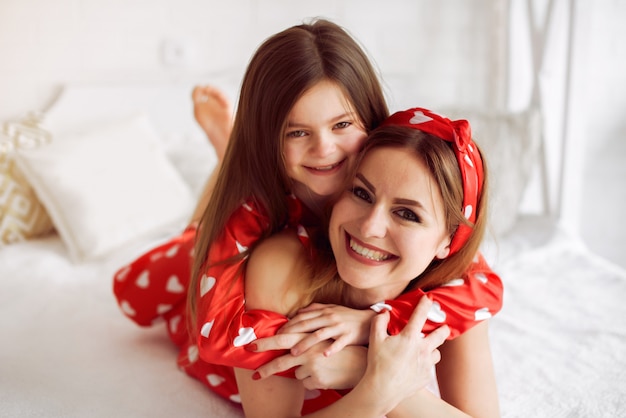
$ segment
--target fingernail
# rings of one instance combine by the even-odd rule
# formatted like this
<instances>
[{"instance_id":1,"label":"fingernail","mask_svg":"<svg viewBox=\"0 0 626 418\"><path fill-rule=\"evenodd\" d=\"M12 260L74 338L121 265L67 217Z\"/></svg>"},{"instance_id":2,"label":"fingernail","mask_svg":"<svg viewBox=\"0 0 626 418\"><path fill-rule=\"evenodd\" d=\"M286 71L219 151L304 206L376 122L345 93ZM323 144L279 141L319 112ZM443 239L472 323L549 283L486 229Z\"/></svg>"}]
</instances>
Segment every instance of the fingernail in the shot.
<instances>
[{"instance_id":1,"label":"fingernail","mask_svg":"<svg viewBox=\"0 0 626 418\"><path fill-rule=\"evenodd\" d=\"M256 352L258 348L256 344L255 343L251 343L244 346L244 348L248 351L252 352Z\"/></svg>"},{"instance_id":2,"label":"fingernail","mask_svg":"<svg viewBox=\"0 0 626 418\"><path fill-rule=\"evenodd\" d=\"M259 373L260 372L256 372L252 375L252 379L255 380L259 380L261 377Z\"/></svg>"}]
</instances>

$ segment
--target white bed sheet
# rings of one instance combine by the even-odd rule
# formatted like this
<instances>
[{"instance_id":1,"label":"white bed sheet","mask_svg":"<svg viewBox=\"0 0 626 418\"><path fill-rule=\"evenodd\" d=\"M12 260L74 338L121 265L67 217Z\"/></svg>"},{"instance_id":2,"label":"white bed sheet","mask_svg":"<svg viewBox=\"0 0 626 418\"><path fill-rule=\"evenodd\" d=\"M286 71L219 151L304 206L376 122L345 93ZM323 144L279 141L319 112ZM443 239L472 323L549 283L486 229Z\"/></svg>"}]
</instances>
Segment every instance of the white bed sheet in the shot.
<instances>
[{"instance_id":1,"label":"white bed sheet","mask_svg":"<svg viewBox=\"0 0 626 418\"><path fill-rule=\"evenodd\" d=\"M153 242L143 241L119 250L102 260L75 265L57 234L44 238L0 248L0 417L166 417L177 416L242 417L241 409L217 396L176 368L176 349L167 338L163 324L147 329L139 328L121 314L112 295L112 273ZM492 320L491 337L503 417L605 417L624 416L626 371L626 303L626 272L588 252L577 239L563 234L552 221L526 216L497 246L490 240L485 248L488 258L505 283L504 309ZM51 124L59 129L112 115L112 109L121 114L138 108L149 112L165 137L170 156L197 195L210 168L204 140L190 116L190 86L146 86L109 87L77 86L68 89L49 114ZM100 108L84 105L99 102ZM162 240L168 232L160 231Z\"/></svg>"},{"instance_id":2,"label":"white bed sheet","mask_svg":"<svg viewBox=\"0 0 626 418\"><path fill-rule=\"evenodd\" d=\"M148 329L139 329L119 312L111 292L112 272L140 250L138 246L118 252L105 260L79 265L72 264L59 238L54 236L6 247L0 253L0 417L35 417L185 416L242 417L240 409L216 396L203 386L176 368L176 350L167 338L163 323ZM506 284L504 308L492 321L491 336L503 417L607 417L622 416L626 401L623 386L626 381L626 305L621 301L626 295L626 272L589 253L580 243L540 220L525 221L496 247L487 247L487 253Z\"/></svg>"},{"instance_id":3,"label":"white bed sheet","mask_svg":"<svg viewBox=\"0 0 626 418\"><path fill-rule=\"evenodd\" d=\"M497 268L506 285L503 310L494 318L491 329L492 346L503 415L509 417L623 417L626 404L626 311L626 271L589 252L582 242L554 228L553 233L545 244L506 258Z\"/></svg>"},{"instance_id":4,"label":"white bed sheet","mask_svg":"<svg viewBox=\"0 0 626 418\"><path fill-rule=\"evenodd\" d=\"M112 274L137 248L108 258L104 261L75 265L69 261L68 253L58 237L54 236L5 247L0 253L0 417L201 417L242 417L240 408L218 397L196 381L177 369L176 360L177 351L166 335L162 323L150 329L141 329L121 315L112 293Z\"/></svg>"}]
</instances>

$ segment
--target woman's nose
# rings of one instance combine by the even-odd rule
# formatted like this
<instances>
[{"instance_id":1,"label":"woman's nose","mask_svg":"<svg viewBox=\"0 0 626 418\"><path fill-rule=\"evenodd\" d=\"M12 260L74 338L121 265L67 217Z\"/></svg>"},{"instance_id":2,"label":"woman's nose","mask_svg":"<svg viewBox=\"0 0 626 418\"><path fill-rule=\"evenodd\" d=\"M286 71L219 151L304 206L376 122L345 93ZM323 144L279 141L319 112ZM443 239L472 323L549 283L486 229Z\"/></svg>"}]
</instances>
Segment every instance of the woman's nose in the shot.
<instances>
[{"instance_id":1,"label":"woman's nose","mask_svg":"<svg viewBox=\"0 0 626 418\"><path fill-rule=\"evenodd\" d=\"M381 238L385 236L388 228L388 220L385 209L380 205L374 205L376 204L370 206L367 213L362 217L361 232L364 237L370 237Z\"/></svg>"}]
</instances>

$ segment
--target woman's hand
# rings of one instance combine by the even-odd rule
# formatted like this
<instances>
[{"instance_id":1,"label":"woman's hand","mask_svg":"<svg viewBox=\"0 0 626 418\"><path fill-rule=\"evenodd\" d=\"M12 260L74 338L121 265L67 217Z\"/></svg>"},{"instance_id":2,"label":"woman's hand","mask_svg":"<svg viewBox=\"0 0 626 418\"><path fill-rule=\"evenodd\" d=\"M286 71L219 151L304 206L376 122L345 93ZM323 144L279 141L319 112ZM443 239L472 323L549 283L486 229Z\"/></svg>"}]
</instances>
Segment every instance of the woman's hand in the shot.
<instances>
[{"instance_id":1,"label":"woman's hand","mask_svg":"<svg viewBox=\"0 0 626 418\"><path fill-rule=\"evenodd\" d=\"M344 389L353 388L361 379L366 368L367 348L360 346L349 346L334 355L329 357L324 354L332 343L331 341L324 341L316 344L301 355L295 356L288 354L277 358L256 369L261 379L290 369L295 367L295 376L308 389Z\"/></svg>"},{"instance_id":2,"label":"woman's hand","mask_svg":"<svg viewBox=\"0 0 626 418\"><path fill-rule=\"evenodd\" d=\"M348 345L364 345L368 342L371 320L376 314L371 310L357 310L338 305L313 303L307 307L299 310L297 315L291 319L279 330L279 334L307 333L307 336L291 347L291 354L295 356L300 355L319 343L328 340L334 340L324 352L324 356L329 356L340 351Z\"/></svg>"},{"instance_id":3,"label":"woman's hand","mask_svg":"<svg viewBox=\"0 0 626 418\"><path fill-rule=\"evenodd\" d=\"M445 340L450 332L448 326L442 326L423 338L421 331L432 303L427 297L422 297L402 332L394 336L388 336L387 327L390 316L387 311L377 315L372 322L372 327L367 362L367 369L364 376L376 389L380 396L393 396L399 402L411 396L426 386L430 381L433 366L440 361L441 355L438 348Z\"/></svg>"}]
</instances>

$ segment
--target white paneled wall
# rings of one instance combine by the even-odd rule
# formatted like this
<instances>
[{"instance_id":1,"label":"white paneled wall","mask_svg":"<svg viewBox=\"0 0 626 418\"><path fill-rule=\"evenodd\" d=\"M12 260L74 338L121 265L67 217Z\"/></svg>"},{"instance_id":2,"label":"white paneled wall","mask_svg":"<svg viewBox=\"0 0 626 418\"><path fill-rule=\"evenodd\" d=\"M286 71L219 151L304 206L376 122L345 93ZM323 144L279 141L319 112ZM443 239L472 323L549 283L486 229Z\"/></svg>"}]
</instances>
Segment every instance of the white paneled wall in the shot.
<instances>
[{"instance_id":1,"label":"white paneled wall","mask_svg":"<svg viewBox=\"0 0 626 418\"><path fill-rule=\"evenodd\" d=\"M384 5L377 1L344 1L240 0L229 2L208 0L0 0L0 120L48 105L62 84L70 82L207 82L224 76L238 82L253 51L269 35L314 16L327 17L347 28L364 46L381 70L392 108L418 104L435 107L442 103L492 106L501 103L505 84L506 0L438 1L395 0ZM164 48L175 59L173 63L163 61Z\"/></svg>"},{"instance_id":2,"label":"white paneled wall","mask_svg":"<svg viewBox=\"0 0 626 418\"><path fill-rule=\"evenodd\" d=\"M380 70L392 110L416 104L436 108L444 106L523 107L528 99L528 64L523 45L509 43L511 33L519 35L525 23L517 17L526 0L396 0L385 2L374 0L233 0L0 0L0 121L48 106L66 83L208 83L227 84L233 96L247 62L256 47L269 35L314 16L327 17L347 28L364 46ZM588 149L595 155L625 148L612 145L626 142L626 81L626 49L622 45L626 35L626 2L621 0L556 0L556 19L564 21L563 4L576 3L571 113L568 135L577 148L566 182L565 210L569 225L585 224L582 233L600 243L600 231L616 231L615 222L605 217L606 225L589 226L589 219L583 219L576 208L583 206L583 214L594 213L604 205L623 207L624 203L610 200L615 195L609 188L591 203L582 193L580 177L591 179L599 164L585 156ZM563 86L563 46L555 48L547 58L549 65L541 76L541 83L558 92L546 101L553 115L548 123L548 154L557 160L563 152L558 90ZM624 179L613 176L601 179L599 186L622 183ZM559 163L552 166L552 179L558 178ZM532 0L541 11L548 0ZM553 42L563 41L558 33ZM164 55L172 57L173 61L164 61Z\"/></svg>"}]
</instances>

